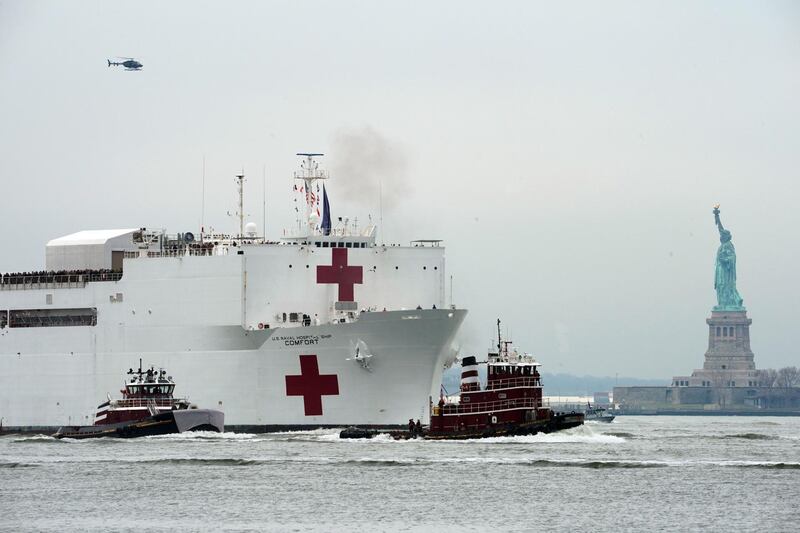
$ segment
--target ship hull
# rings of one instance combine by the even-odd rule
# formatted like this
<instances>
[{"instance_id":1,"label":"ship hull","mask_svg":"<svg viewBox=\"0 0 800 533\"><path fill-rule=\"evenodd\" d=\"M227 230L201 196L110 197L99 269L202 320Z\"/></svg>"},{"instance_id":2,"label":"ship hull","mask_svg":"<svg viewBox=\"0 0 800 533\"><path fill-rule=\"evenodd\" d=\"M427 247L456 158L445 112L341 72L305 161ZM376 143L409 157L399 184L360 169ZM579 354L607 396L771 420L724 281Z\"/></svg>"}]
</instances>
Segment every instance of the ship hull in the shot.
<instances>
[{"instance_id":1,"label":"ship hull","mask_svg":"<svg viewBox=\"0 0 800 533\"><path fill-rule=\"evenodd\" d=\"M169 327L146 327L104 328L103 335L117 337L113 349L98 349L97 334L86 334L87 328L45 328L13 331L14 335L0 339L0 412L5 430L53 430L62 426L88 425L93 420L97 399L120 389L119 375L142 359L146 365L169 368L179 386L179 393L199 405L225 410L228 429L258 431L353 425L383 427L402 425L410 418L427 419L430 396L437 396L444 363L452 356L451 345L466 314L466 310L430 309L410 311L364 312L354 322L252 331L237 326ZM355 358L357 346L371 358ZM70 335L65 329L82 330Z\"/></svg>"}]
</instances>

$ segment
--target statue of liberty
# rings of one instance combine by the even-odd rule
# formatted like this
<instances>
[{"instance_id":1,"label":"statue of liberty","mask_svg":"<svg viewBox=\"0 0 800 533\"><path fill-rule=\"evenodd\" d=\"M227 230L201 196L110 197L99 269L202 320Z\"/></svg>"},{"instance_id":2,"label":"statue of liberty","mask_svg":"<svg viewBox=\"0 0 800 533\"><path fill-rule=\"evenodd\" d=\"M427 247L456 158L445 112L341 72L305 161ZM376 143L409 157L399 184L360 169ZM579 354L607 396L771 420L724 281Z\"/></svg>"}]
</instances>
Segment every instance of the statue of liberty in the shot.
<instances>
[{"instance_id":1,"label":"statue of liberty","mask_svg":"<svg viewBox=\"0 0 800 533\"><path fill-rule=\"evenodd\" d=\"M720 212L718 203L714 208L715 222L719 231L721 244L718 249L716 258L715 279L715 287L718 303L713 310L722 310L735 311L744 310L743 301L736 288L736 255L734 246L731 241L732 237L731 232L723 227L719 216Z\"/></svg>"}]
</instances>

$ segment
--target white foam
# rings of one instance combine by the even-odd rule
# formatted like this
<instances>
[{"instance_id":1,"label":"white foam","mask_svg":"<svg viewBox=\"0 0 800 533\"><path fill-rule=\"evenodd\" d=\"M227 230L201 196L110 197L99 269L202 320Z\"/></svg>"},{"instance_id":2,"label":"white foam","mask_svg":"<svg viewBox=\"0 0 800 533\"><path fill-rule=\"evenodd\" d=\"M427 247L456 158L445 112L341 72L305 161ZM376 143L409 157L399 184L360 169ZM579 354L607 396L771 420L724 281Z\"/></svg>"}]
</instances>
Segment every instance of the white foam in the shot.
<instances>
[{"instance_id":1,"label":"white foam","mask_svg":"<svg viewBox=\"0 0 800 533\"><path fill-rule=\"evenodd\" d=\"M522 436L492 437L480 439L453 441L444 441L447 442L455 442L467 444L479 443L536 444L555 444L572 443L595 444L618 444L627 442L625 438L614 435L610 435L601 433L595 433L590 427L584 426L580 427L548 434L526 435Z\"/></svg>"},{"instance_id":2,"label":"white foam","mask_svg":"<svg viewBox=\"0 0 800 533\"><path fill-rule=\"evenodd\" d=\"M258 438L260 435L244 433L225 432L221 433L212 431L192 431L190 432L178 433L150 436L143 437L146 439L161 440L250 440Z\"/></svg>"}]
</instances>

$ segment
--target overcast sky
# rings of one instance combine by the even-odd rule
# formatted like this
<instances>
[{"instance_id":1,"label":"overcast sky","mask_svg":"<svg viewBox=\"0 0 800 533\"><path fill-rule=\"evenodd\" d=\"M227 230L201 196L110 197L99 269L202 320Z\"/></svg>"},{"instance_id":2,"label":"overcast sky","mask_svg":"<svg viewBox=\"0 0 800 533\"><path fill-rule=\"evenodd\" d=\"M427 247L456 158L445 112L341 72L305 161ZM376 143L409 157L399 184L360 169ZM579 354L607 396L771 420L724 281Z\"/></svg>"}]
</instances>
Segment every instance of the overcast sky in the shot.
<instances>
[{"instance_id":1,"label":"overcast sky","mask_svg":"<svg viewBox=\"0 0 800 533\"><path fill-rule=\"evenodd\" d=\"M417 238L444 238L456 305L471 309L461 340L467 350L481 355L489 345L494 319L501 316L519 347L538 354L547 371L668 378L702 366L707 340L706 319L714 302L713 273L718 236L710 209L718 201L738 254L739 288L752 319L752 345L759 368L800 364L797 340L800 267L797 232L800 221L800 5L796 2L415 2L49 2L0 0L0 222L0 272L43 268L45 241L77 230L144 226L196 231L200 224L203 157L206 161L206 225L233 232L236 223L224 214L236 204L232 177L242 166L249 177L247 213L261 226L262 171L267 168L267 234L275 237L292 224L291 179L299 151L321 151L332 175L329 190L334 216L378 217L378 180L383 181L383 239L404 243ZM141 73L106 67L106 58L131 55L145 64Z\"/></svg>"}]
</instances>

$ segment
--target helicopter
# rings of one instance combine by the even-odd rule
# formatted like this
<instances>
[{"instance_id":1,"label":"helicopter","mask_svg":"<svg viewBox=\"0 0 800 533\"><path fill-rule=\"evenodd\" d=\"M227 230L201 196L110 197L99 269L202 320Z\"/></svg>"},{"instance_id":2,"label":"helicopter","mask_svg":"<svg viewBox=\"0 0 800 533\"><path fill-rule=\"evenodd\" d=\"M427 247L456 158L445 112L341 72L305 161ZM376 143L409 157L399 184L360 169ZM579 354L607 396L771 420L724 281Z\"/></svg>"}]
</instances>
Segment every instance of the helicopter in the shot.
<instances>
[{"instance_id":1,"label":"helicopter","mask_svg":"<svg viewBox=\"0 0 800 533\"><path fill-rule=\"evenodd\" d=\"M107 60L108 64L108 67L112 66L123 66L128 71L138 71L143 68L143 64L133 58L123 57L119 57L116 59L124 59L124 61L118 62Z\"/></svg>"}]
</instances>

